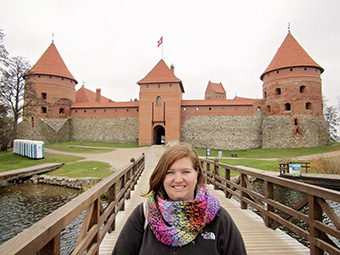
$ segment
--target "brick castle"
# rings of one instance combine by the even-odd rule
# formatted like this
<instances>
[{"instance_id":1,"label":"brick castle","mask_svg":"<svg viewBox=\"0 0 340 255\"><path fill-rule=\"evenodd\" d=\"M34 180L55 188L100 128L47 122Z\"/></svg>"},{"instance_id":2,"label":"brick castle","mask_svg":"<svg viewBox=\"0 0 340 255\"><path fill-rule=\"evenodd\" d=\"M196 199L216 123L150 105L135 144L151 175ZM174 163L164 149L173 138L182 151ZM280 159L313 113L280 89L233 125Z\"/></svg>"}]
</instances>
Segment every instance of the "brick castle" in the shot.
<instances>
[{"instance_id":1,"label":"brick castle","mask_svg":"<svg viewBox=\"0 0 340 255\"><path fill-rule=\"evenodd\" d=\"M323 116L321 75L324 69L311 58L289 32L271 62L260 77L263 82L263 99L254 99L238 97L228 100L222 83L208 82L204 100L183 100L182 95L185 91L182 81L175 75L174 66L168 67L164 60L160 60L152 70L136 84L140 86L139 98L126 102L116 102L102 96L100 87L94 92L83 86L75 92L77 82L68 69L53 42L25 77L27 83L34 88L39 99L35 105L30 108L32 114L24 114L25 118L19 125L18 138L42 140L46 142L52 142L68 140L81 141L137 142L141 145L167 143L171 141L185 141L196 147L206 147L220 149L245 149L258 147L267 148L302 147L321 146L329 143L329 133Z\"/></svg>"}]
</instances>

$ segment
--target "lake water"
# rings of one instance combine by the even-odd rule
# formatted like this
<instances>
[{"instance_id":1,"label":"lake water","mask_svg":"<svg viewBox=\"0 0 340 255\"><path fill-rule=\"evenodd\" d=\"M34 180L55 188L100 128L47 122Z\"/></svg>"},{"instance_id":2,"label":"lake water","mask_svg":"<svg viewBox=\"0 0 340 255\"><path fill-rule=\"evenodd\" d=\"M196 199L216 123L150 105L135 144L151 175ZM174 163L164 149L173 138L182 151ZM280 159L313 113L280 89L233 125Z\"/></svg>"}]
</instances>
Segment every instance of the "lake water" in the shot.
<instances>
[{"instance_id":1,"label":"lake water","mask_svg":"<svg viewBox=\"0 0 340 255\"><path fill-rule=\"evenodd\" d=\"M32 225L71 200L79 194L78 190L56 186L39 184L38 185L28 184L20 184L1 188L0 189L0 245ZM69 254L76 242L81 225L80 224L84 215L80 215L70 224L67 227L61 234L62 254Z\"/></svg>"}]
</instances>

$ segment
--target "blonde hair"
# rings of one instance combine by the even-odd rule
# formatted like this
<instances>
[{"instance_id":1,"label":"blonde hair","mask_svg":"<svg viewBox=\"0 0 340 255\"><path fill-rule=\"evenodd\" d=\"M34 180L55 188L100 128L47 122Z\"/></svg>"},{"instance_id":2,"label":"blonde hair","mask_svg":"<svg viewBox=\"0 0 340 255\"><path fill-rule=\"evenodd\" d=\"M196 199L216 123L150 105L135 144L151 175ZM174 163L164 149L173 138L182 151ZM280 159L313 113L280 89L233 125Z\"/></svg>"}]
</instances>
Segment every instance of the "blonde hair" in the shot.
<instances>
[{"instance_id":1,"label":"blonde hair","mask_svg":"<svg viewBox=\"0 0 340 255\"><path fill-rule=\"evenodd\" d=\"M193 168L197 171L198 175L197 180L197 184L204 184L206 181L198 156L195 150L188 144L184 143L180 143L169 148L163 153L155 168L150 177L149 182L149 189L146 195L153 191L157 192L161 190L165 176L168 170L173 164L176 161L185 157L189 157L191 159Z\"/></svg>"}]
</instances>

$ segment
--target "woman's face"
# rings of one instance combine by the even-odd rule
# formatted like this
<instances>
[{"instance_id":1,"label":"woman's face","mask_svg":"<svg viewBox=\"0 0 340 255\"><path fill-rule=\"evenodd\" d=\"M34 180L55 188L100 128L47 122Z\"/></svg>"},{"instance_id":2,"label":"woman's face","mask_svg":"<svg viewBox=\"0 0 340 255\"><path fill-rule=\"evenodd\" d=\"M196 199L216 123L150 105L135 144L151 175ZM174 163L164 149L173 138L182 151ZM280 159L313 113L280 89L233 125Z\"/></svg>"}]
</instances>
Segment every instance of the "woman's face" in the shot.
<instances>
[{"instance_id":1,"label":"woman's face","mask_svg":"<svg viewBox=\"0 0 340 255\"><path fill-rule=\"evenodd\" d=\"M163 185L168 196L170 200L175 201L187 201L194 200L194 196L198 177L198 173L193 167L190 157L184 157L174 162L167 171L165 178L163 182Z\"/></svg>"}]
</instances>

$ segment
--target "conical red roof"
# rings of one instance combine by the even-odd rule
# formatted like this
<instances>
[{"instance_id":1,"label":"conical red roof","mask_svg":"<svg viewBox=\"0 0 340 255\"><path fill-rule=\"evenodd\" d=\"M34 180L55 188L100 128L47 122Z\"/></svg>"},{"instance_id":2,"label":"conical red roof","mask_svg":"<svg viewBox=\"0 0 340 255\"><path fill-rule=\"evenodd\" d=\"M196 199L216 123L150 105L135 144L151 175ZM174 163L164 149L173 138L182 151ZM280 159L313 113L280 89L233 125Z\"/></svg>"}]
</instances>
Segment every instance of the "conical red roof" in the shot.
<instances>
[{"instance_id":1,"label":"conical red roof","mask_svg":"<svg viewBox=\"0 0 340 255\"><path fill-rule=\"evenodd\" d=\"M183 89L182 81L175 76L172 70L168 67L163 59L161 59L151 71L141 80L137 82L138 84L157 83L164 83L179 82L181 86L182 91L184 94L184 87Z\"/></svg>"},{"instance_id":2,"label":"conical red roof","mask_svg":"<svg viewBox=\"0 0 340 255\"><path fill-rule=\"evenodd\" d=\"M75 81L77 83L76 79L75 79L66 66L57 49L54 43L52 42L50 46L48 48L33 67L28 73L29 74L34 74L53 75L68 78Z\"/></svg>"},{"instance_id":3,"label":"conical red roof","mask_svg":"<svg viewBox=\"0 0 340 255\"><path fill-rule=\"evenodd\" d=\"M289 32L288 34L269 65L260 78L263 80L263 76L268 72L284 68L293 67L303 66L307 66L316 67L320 69L321 73L325 70L316 63L300 45L292 35Z\"/></svg>"}]
</instances>

